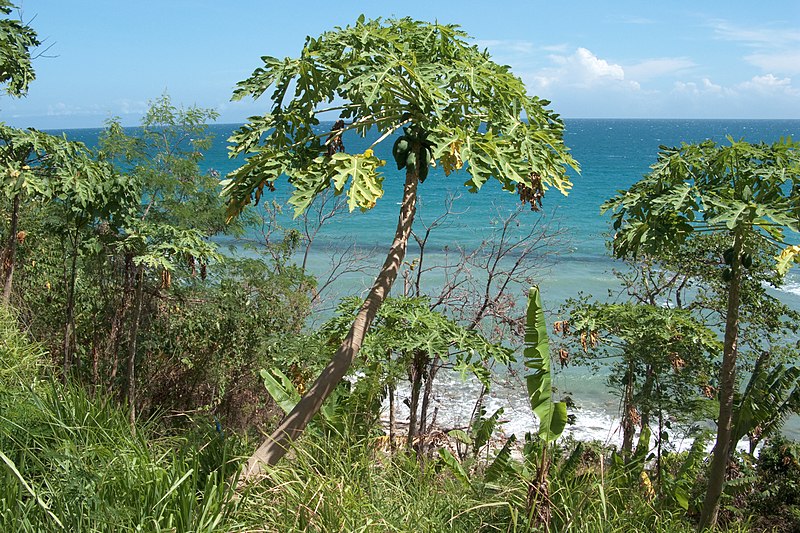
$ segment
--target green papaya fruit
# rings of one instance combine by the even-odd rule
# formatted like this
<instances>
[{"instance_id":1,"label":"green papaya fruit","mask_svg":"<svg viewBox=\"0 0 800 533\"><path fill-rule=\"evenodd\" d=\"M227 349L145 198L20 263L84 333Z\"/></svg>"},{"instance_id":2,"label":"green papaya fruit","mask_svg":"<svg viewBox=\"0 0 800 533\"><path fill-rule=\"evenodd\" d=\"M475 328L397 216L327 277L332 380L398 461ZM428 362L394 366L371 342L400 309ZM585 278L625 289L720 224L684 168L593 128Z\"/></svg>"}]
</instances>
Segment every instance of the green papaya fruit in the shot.
<instances>
[{"instance_id":1,"label":"green papaya fruit","mask_svg":"<svg viewBox=\"0 0 800 533\"><path fill-rule=\"evenodd\" d=\"M395 142L392 149L392 153L397 165L398 170L402 169L406 166L408 153L410 148L410 144L407 137L404 135L398 138Z\"/></svg>"},{"instance_id":2,"label":"green papaya fruit","mask_svg":"<svg viewBox=\"0 0 800 533\"><path fill-rule=\"evenodd\" d=\"M723 252L723 257L725 264L730 265L732 265L734 255L734 250L732 247L727 249Z\"/></svg>"},{"instance_id":3,"label":"green papaya fruit","mask_svg":"<svg viewBox=\"0 0 800 533\"><path fill-rule=\"evenodd\" d=\"M752 268L752 256L750 253L746 252L742 254L741 258L741 262L744 267L748 269Z\"/></svg>"},{"instance_id":4,"label":"green papaya fruit","mask_svg":"<svg viewBox=\"0 0 800 533\"><path fill-rule=\"evenodd\" d=\"M420 148L419 181L423 183L427 177L429 171L432 152L428 147L424 146Z\"/></svg>"},{"instance_id":5,"label":"green papaya fruit","mask_svg":"<svg viewBox=\"0 0 800 533\"><path fill-rule=\"evenodd\" d=\"M722 279L727 283L731 281L732 277L732 272L730 268L725 268L722 273Z\"/></svg>"},{"instance_id":6,"label":"green papaya fruit","mask_svg":"<svg viewBox=\"0 0 800 533\"><path fill-rule=\"evenodd\" d=\"M407 155L406 162L407 171L413 173L415 171L417 163L416 154L413 149L408 151Z\"/></svg>"}]
</instances>

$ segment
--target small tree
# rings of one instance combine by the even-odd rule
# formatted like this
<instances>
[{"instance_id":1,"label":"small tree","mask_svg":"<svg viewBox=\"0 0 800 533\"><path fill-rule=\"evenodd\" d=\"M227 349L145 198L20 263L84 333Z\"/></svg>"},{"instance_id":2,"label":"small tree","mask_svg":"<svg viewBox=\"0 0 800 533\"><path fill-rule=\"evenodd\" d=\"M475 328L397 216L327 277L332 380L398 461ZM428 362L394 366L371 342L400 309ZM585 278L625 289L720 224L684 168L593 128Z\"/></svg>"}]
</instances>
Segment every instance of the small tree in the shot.
<instances>
[{"instance_id":1,"label":"small tree","mask_svg":"<svg viewBox=\"0 0 800 533\"><path fill-rule=\"evenodd\" d=\"M96 161L83 144L33 130L20 130L0 125L0 192L11 204L10 219L5 240L3 263L3 300L6 304L10 300L17 245L19 241L24 241L24 233L19 233L19 223L20 209L25 202L44 201L55 201L63 205L71 226L80 226L99 217L107 218L115 211L123 207L131 198L130 182L114 175L110 166Z\"/></svg>"},{"instance_id":2,"label":"small tree","mask_svg":"<svg viewBox=\"0 0 800 533\"><path fill-rule=\"evenodd\" d=\"M569 322L562 325L562 333L572 335L572 344L580 344L580 349L571 359L578 363L587 363L593 367L610 366L608 384L621 398L622 453L628 457L632 454L636 427L649 428L653 416L660 424L665 413L674 413L687 422L695 422L704 391L708 391L712 373L711 364L712 354L718 352L720 346L715 334L688 311L645 304L621 303L605 303L583 301L572 304ZM663 427L659 424L659 441Z\"/></svg>"},{"instance_id":3,"label":"small tree","mask_svg":"<svg viewBox=\"0 0 800 533\"><path fill-rule=\"evenodd\" d=\"M299 59L263 57L264 64L238 86L233 98L259 97L272 87L270 112L254 118L231 137L233 155L247 154L248 160L230 176L225 192L229 200L229 215L234 218L254 199L257 204L265 189L273 191L275 181L285 173L294 189L289 201L300 214L320 192L333 186L337 194L346 193L349 209L369 210L383 194L382 162L371 149L404 127L405 134L395 141L393 152L399 170L406 169L404 192L395 236L386 259L349 332L326 369L271 436L248 461L245 478L258 474L262 463L273 464L283 456L291 440L296 439L349 368L359 350L365 334L398 274L414 218L418 184L426 178L430 164L437 159L447 175L468 163L468 188L475 193L489 178L496 178L507 191L517 191L523 200L537 203L550 185L566 193L570 186L565 167L576 166L562 142L563 123L544 106L550 103L527 95L524 84L504 67L491 61L488 53L466 43L466 35L454 26L418 22L407 18L366 21L362 15L355 25L324 33L318 38L308 38ZM359 154L346 153L341 136L349 131L377 137L370 148ZM320 127L320 113L338 113L338 120L331 129Z\"/></svg>"},{"instance_id":4,"label":"small tree","mask_svg":"<svg viewBox=\"0 0 800 533\"><path fill-rule=\"evenodd\" d=\"M740 292L744 272L751 263L750 249L756 241L772 247L779 253L775 268L782 273L798 258L800 247L786 245L784 231L799 232L800 219L800 146L790 140L767 144L752 144L728 138L730 145L722 147L711 141L674 148L663 147L650 173L630 188L605 203L602 210L614 210L614 253L622 257L630 257L642 252L655 252L660 249L680 246L695 231L717 232L727 235L731 244L724 256L730 268L723 274L728 285L722 360L719 377L719 410L717 439L709 476L709 484L700 521L700 528L712 527L716 522L726 469L731 449L733 402L736 389L736 366L738 347Z\"/></svg>"}]
</instances>

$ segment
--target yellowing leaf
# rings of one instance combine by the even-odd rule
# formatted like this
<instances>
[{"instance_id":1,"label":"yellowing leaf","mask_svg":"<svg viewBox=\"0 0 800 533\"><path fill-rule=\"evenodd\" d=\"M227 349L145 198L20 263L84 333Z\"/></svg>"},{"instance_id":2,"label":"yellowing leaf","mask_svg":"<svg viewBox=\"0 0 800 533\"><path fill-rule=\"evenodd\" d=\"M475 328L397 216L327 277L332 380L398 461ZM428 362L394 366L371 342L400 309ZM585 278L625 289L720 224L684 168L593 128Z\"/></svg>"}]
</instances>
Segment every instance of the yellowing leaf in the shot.
<instances>
[{"instance_id":1,"label":"yellowing leaf","mask_svg":"<svg viewBox=\"0 0 800 533\"><path fill-rule=\"evenodd\" d=\"M330 171L334 186L337 193L343 191L349 179L350 183L349 189L347 189L348 207L351 212L357 207L364 211L368 210L375 206L377 200L382 197L383 193L382 185L383 177L377 170L384 162L374 156L372 150L368 149L362 154L354 154L338 153L331 157L332 167Z\"/></svg>"},{"instance_id":2,"label":"yellowing leaf","mask_svg":"<svg viewBox=\"0 0 800 533\"><path fill-rule=\"evenodd\" d=\"M463 161L461 155L461 140L454 140L440 157L440 158L445 175L447 176L451 173L462 168L463 166Z\"/></svg>"},{"instance_id":3,"label":"yellowing leaf","mask_svg":"<svg viewBox=\"0 0 800 533\"><path fill-rule=\"evenodd\" d=\"M776 269L780 275L785 275L791 266L791 263L800 261L800 245L792 245L785 248L777 258L777 262Z\"/></svg>"}]
</instances>

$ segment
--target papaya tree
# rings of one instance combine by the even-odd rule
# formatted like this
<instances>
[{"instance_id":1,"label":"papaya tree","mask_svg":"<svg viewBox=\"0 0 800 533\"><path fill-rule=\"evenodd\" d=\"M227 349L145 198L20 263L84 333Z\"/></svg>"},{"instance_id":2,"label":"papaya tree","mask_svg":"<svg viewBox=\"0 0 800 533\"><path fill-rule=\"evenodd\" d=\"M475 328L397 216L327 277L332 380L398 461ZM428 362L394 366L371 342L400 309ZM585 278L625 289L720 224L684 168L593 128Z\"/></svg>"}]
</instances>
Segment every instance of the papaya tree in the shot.
<instances>
[{"instance_id":1,"label":"papaya tree","mask_svg":"<svg viewBox=\"0 0 800 533\"><path fill-rule=\"evenodd\" d=\"M415 214L418 184L426 179L430 165L438 161L446 175L466 167L468 189L475 193L492 177L508 191L517 192L522 200L537 204L550 186L566 194L571 185L565 170L576 165L562 142L563 124L547 106L549 102L528 95L522 81L467 40L468 36L455 26L420 22L408 18L366 21L362 15L355 24L308 38L298 58L280 59L264 56L262 65L236 87L233 99L258 98L269 90L270 108L264 115L253 117L231 137L233 156L246 155L243 165L229 175L225 189L231 218L240 214L247 204L259 201L265 190L274 190L279 176L286 175L293 190L289 202L300 215L318 194L328 189L347 196L349 209L369 210L383 196L384 162L372 151L379 143L394 140L393 154L399 170L406 169L404 187L397 228L386 258L348 333L324 371L279 426L247 462L245 480L260 472L262 464L274 464L282 457L350 367L381 304L392 287L402 263ZM363 153L348 153L342 137L347 132L375 139ZM321 117L335 117L333 125L321 123Z\"/></svg>"},{"instance_id":2,"label":"papaya tree","mask_svg":"<svg viewBox=\"0 0 800 533\"><path fill-rule=\"evenodd\" d=\"M0 175L2 188L0 192L11 205L9 221L6 229L3 263L3 301L8 304L11 294L17 245L25 240L25 232L19 229L20 210L25 203L55 201L63 206L72 226L78 226L98 217L110 218L112 211L123 208L130 199L130 183L114 173L109 165L96 161L93 155L83 144L69 141L64 137L55 136L33 130L21 130L0 125Z\"/></svg>"},{"instance_id":3,"label":"papaya tree","mask_svg":"<svg viewBox=\"0 0 800 533\"><path fill-rule=\"evenodd\" d=\"M761 245L771 247L777 256L773 265L778 274L785 273L792 262L797 261L800 247L787 243L787 231L797 234L800 226L800 146L789 139L770 144L762 143L753 144L729 138L726 146L710 141L670 148L662 147L655 164L643 179L603 204L603 211L613 211L614 253L620 257L633 257L640 253L655 253L662 249L679 247L695 232L708 232L726 235L730 245L723 255L727 267L720 273L727 286L727 297L722 358L718 381L719 412L717 422L717 436L709 476L709 481L700 522L701 529L711 527L716 523L728 459L735 444L731 441L734 396L737 384L736 379L741 289L747 270L752 264L752 249Z\"/></svg>"},{"instance_id":4,"label":"papaya tree","mask_svg":"<svg viewBox=\"0 0 800 533\"><path fill-rule=\"evenodd\" d=\"M646 432L653 417L659 422L659 443L664 428L661 422L667 413L673 413L682 421L693 423L707 400L703 393L708 390L712 372L711 363L713 354L718 353L720 346L714 332L699 321L690 311L639 303L606 303L583 301L572 304L568 327L561 328L570 334L571 345L579 345L579 350L569 359L580 364L588 364L594 368L609 366L608 385L621 399L622 454L631 458L637 424Z\"/></svg>"}]
</instances>

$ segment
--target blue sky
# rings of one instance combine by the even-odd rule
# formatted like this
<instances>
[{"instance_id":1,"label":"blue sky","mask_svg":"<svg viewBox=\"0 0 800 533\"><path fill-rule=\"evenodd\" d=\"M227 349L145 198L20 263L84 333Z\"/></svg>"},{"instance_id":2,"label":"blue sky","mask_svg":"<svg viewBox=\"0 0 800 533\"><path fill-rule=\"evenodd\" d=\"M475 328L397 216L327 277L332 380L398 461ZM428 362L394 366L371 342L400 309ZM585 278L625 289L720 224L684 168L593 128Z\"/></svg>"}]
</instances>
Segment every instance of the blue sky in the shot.
<instances>
[{"instance_id":1,"label":"blue sky","mask_svg":"<svg viewBox=\"0 0 800 533\"><path fill-rule=\"evenodd\" d=\"M35 62L37 77L25 99L0 98L0 119L13 126L45 128L100 127L109 116L120 116L126 124L137 124L149 101L167 91L175 103L215 108L222 114L218 122L240 122L247 116L265 112L267 102L229 102L234 85L259 67L261 55L297 56L307 35L316 35L335 26L351 24L361 12L368 17L409 16L420 19L459 24L499 62L509 64L533 94L552 100L552 108L566 117L683 118L800 118L800 4L797 0L705 2L674 0L669 2L623 1L534 1L494 2L415 0L388 3L309 0L305 2L172 0L151 1L16 0L23 16L46 42Z\"/></svg>"}]
</instances>

